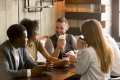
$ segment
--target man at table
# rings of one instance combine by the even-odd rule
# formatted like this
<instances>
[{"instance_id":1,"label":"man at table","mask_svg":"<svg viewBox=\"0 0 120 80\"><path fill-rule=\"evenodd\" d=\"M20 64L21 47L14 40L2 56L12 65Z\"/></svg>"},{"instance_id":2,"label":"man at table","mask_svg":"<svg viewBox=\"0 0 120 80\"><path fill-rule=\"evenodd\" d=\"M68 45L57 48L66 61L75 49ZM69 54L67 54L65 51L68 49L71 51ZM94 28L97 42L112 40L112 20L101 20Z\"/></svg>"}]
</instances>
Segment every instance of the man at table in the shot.
<instances>
[{"instance_id":1,"label":"man at table","mask_svg":"<svg viewBox=\"0 0 120 80\"><path fill-rule=\"evenodd\" d=\"M50 54L51 52L53 56L59 58L59 59L63 59L67 57L68 58L70 62L75 62L71 60L73 59L70 58L75 56L74 52L75 54L74 50L76 50L76 39L72 34L68 34L66 33L69 28L69 25L67 19L65 17L61 17L57 19L56 23L55 34L50 37L46 42L45 44L45 48L47 49ZM59 48L58 46L65 46L63 48Z\"/></svg>"},{"instance_id":2,"label":"man at table","mask_svg":"<svg viewBox=\"0 0 120 80\"><path fill-rule=\"evenodd\" d=\"M27 77L40 75L42 71L40 71L41 69L39 68L37 66L27 54L25 48L26 43L27 45L27 32L25 27L19 24L14 24L10 26L7 31L7 35L9 39L10 40L6 40L2 45L1 43L0 50L0 54L3 54L3 60L4 58L3 63L3 65L5 65L5 68L12 78L23 77ZM36 67L38 68L33 68L34 66L35 67ZM0 63L1 66L2 64L2 63Z\"/></svg>"}]
</instances>

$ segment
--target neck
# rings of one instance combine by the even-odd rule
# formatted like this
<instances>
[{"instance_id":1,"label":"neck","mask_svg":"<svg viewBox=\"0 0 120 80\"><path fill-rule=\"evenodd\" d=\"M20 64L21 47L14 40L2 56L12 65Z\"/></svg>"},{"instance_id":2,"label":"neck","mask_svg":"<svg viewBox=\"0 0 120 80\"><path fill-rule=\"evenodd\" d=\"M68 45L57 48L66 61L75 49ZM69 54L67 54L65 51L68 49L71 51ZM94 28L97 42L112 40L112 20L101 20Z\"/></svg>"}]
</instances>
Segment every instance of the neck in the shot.
<instances>
[{"instance_id":1,"label":"neck","mask_svg":"<svg viewBox=\"0 0 120 80\"><path fill-rule=\"evenodd\" d=\"M16 48L18 48L18 44L15 42L11 42L12 45Z\"/></svg>"},{"instance_id":2,"label":"neck","mask_svg":"<svg viewBox=\"0 0 120 80\"><path fill-rule=\"evenodd\" d=\"M56 36L59 37L61 35L67 35L65 34L60 34L56 33Z\"/></svg>"}]
</instances>

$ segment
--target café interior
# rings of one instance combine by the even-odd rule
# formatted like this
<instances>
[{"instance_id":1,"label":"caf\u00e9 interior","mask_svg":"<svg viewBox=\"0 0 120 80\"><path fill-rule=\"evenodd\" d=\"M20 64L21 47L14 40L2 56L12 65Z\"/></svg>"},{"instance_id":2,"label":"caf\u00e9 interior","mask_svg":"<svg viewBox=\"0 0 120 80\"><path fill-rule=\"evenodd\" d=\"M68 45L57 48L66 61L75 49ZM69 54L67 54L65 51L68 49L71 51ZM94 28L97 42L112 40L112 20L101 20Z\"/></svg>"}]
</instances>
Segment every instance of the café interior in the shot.
<instances>
[{"instance_id":1,"label":"caf\u00e9 interior","mask_svg":"<svg viewBox=\"0 0 120 80\"><path fill-rule=\"evenodd\" d=\"M33 20L38 22L37 37L39 40L43 49L42 50L41 52L36 51L38 52L36 53L49 53L45 47L47 41L49 37L50 37L56 33L56 25L57 21L59 22L58 18L62 17L66 18L69 27L66 31L67 34L72 34L70 35L74 36L74 40L75 44L73 44L76 48L75 50L74 48L73 54L70 54L70 57L72 57L73 63L67 64L67 68L65 67L66 63L64 60L71 60L67 58L64 59L62 64L62 60L60 60L61 62L54 65L59 65L57 66L59 67L54 69L52 62L53 63L58 61L54 61L56 58L49 64L49 60L53 60L47 58L45 54L39 54L38 57L39 57L36 61L33 61L43 68L37 68L33 69L33 73L32 74L32 70L26 71L28 72L32 75L34 75L28 77L28 73L27 76L15 78L15 79L11 78L11 74L9 75L9 70L8 73L4 67L0 67L0 77L2 77L0 80L120 80L120 69L116 70L119 73L116 78L116 75L109 79L107 78L102 74L102 78L99 74L98 76L96 71L94 74L101 78L92 79L90 75L92 73L88 73L89 77L85 79L82 76L86 77L87 70L83 75L81 71L85 69L87 69L80 65L86 65L78 63L77 65L77 60L79 63L79 57L77 57L77 55L81 49L85 48L90 44L88 44L84 46L84 42L78 42L82 40L83 39L84 41L84 37L82 34L81 27L87 19L88 20L96 20L101 24L102 28L103 31L111 37L113 41L113 45L110 44L111 50L113 50L113 53L117 53L116 49L117 50L119 51L120 45L120 23L119 25L120 19L120 1L118 0L0 0L0 44L2 47L2 43L3 43L7 40L9 40L9 37L7 33L8 29L14 24L20 24L23 19ZM117 68L120 64L120 54L118 51L117 57L118 55L119 59L115 56L113 62L114 65L114 60L118 61L115 64L118 62ZM0 65L2 65L2 58L5 56L1 56L3 57L0 57ZM52 50L50 45L49 47L48 45L48 49ZM81 61L85 61L83 56ZM2 54L1 49L0 47L0 54ZM112 62L112 60L109 60L108 63ZM69 42L67 39L65 43ZM114 48L114 41L116 46ZM78 72L76 70L76 68L79 69ZM40 74L36 76L37 72L38 73ZM91 37L92 40L93 39L95 37ZM13 74L12 75L16 75L17 73ZM76 63L77 67L74 65ZM102 72L106 71L108 70L102 70L104 71ZM17 61L20 63L20 60ZM44 73L39 73L39 72L43 72ZM62 35L62 39L64 38ZM68 44L72 45L72 43ZM105 65L108 67L109 63L108 65ZM91 30L90 28L88 31ZM107 53L105 56L108 55ZM86 60L89 59L88 57ZM77 73L80 73L80 75L78 74ZM97 34L97 32L94 33ZM109 42L109 41L110 40L106 41ZM69 50L72 51L72 50L73 49ZM15 59L14 62L16 62ZM106 66L105 69L107 69ZM16 69L15 72L17 72ZM9 60L8 63L9 65ZM60 66L63 65L65 66ZM37 69L39 70L34 70ZM21 74L23 73L18 73Z\"/></svg>"}]
</instances>

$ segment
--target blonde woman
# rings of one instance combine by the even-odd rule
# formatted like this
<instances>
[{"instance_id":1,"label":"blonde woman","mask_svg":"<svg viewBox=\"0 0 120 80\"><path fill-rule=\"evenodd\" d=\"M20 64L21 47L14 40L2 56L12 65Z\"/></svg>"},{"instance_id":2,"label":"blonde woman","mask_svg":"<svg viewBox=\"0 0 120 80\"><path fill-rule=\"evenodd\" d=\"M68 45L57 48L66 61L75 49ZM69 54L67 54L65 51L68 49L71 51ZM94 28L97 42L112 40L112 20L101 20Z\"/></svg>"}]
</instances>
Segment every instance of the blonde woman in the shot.
<instances>
[{"instance_id":1,"label":"blonde woman","mask_svg":"<svg viewBox=\"0 0 120 80\"><path fill-rule=\"evenodd\" d=\"M101 29L102 27L100 23L99 22L99 21L92 19L88 20L86 20L84 24L82 26L81 30L84 37L84 39L88 45L88 47L83 49L79 50L77 57L76 64L75 63L76 68L76 72L81 75L81 76L80 80L108 80L110 76L110 73L113 60L113 53L111 49L111 48L107 42L104 38L103 34L102 33L102 29Z\"/></svg>"}]
</instances>

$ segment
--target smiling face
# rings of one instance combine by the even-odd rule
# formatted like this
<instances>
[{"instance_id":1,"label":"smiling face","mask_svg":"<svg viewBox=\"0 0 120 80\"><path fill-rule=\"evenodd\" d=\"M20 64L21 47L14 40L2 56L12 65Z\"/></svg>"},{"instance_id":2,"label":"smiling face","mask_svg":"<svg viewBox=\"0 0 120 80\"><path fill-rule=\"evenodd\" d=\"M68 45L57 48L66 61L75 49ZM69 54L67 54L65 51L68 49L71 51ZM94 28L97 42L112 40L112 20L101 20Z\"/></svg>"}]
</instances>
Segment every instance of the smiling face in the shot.
<instances>
[{"instance_id":1,"label":"smiling face","mask_svg":"<svg viewBox=\"0 0 120 80\"><path fill-rule=\"evenodd\" d=\"M65 34L67 30L67 26L65 22L57 22L56 25L56 33L59 35Z\"/></svg>"}]
</instances>

